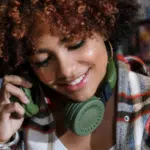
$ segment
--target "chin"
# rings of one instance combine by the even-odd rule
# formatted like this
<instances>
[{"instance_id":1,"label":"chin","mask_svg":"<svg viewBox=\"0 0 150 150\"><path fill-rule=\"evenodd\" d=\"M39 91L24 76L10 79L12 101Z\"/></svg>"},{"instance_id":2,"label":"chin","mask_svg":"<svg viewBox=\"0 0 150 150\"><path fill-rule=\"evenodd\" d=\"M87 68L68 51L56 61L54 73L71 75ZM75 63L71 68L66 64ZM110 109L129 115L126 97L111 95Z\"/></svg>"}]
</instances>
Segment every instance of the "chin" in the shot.
<instances>
[{"instance_id":1,"label":"chin","mask_svg":"<svg viewBox=\"0 0 150 150\"><path fill-rule=\"evenodd\" d=\"M92 93L84 93L83 91L83 93L72 95L68 95L68 97L72 99L74 101L78 102L82 102L86 101L91 98L94 94Z\"/></svg>"}]
</instances>

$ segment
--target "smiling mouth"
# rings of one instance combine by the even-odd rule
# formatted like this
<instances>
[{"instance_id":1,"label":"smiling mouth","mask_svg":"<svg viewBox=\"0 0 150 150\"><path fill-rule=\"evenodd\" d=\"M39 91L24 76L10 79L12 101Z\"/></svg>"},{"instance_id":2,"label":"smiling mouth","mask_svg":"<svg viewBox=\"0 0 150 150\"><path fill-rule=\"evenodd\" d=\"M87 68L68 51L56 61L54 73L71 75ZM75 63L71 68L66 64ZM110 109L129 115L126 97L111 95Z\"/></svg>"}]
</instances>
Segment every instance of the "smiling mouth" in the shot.
<instances>
[{"instance_id":1,"label":"smiling mouth","mask_svg":"<svg viewBox=\"0 0 150 150\"><path fill-rule=\"evenodd\" d=\"M82 80L85 76L85 74L82 75L74 80L72 81L67 83L66 85L75 85L81 82Z\"/></svg>"},{"instance_id":2,"label":"smiling mouth","mask_svg":"<svg viewBox=\"0 0 150 150\"><path fill-rule=\"evenodd\" d=\"M76 78L73 79L69 81L64 81L56 83L58 85L75 85L81 82L81 81L85 76L90 69L88 69L85 73L81 75Z\"/></svg>"},{"instance_id":3,"label":"smiling mouth","mask_svg":"<svg viewBox=\"0 0 150 150\"><path fill-rule=\"evenodd\" d=\"M87 82L87 80L88 74L90 69L88 69L88 71L82 75L75 79L69 82L60 84L56 84L60 87L63 88L68 91L73 91L83 88Z\"/></svg>"}]
</instances>

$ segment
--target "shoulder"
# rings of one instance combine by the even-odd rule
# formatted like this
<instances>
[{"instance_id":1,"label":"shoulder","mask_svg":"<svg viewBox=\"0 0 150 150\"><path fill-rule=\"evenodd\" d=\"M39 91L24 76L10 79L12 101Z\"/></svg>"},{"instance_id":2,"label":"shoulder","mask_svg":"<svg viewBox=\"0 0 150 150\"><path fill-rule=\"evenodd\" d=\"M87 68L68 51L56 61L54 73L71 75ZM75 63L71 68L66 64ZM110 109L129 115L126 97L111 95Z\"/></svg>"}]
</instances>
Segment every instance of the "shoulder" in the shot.
<instances>
[{"instance_id":1,"label":"shoulder","mask_svg":"<svg viewBox=\"0 0 150 150\"><path fill-rule=\"evenodd\" d=\"M131 119L127 121L129 121L130 127L129 125L127 130L129 130L130 128L129 136L133 137L137 143L139 139L141 143L142 144L146 146L147 146L150 141L150 81L149 70L147 66L145 65L143 61L136 57L125 57L119 56L118 63L118 93L119 97L118 106L118 112L120 115L119 119L118 117L119 122L125 123L127 120L125 120L125 116L127 116ZM135 137L138 136L138 138Z\"/></svg>"},{"instance_id":2,"label":"shoulder","mask_svg":"<svg viewBox=\"0 0 150 150\"><path fill-rule=\"evenodd\" d=\"M148 67L144 64L144 62L137 57L131 56L126 57L120 56L118 56L118 79L119 85L117 86L121 89L119 89L119 93L125 92L123 93L126 94L126 97L130 97L135 98L139 96L139 97L147 95L150 96L150 71Z\"/></svg>"}]
</instances>

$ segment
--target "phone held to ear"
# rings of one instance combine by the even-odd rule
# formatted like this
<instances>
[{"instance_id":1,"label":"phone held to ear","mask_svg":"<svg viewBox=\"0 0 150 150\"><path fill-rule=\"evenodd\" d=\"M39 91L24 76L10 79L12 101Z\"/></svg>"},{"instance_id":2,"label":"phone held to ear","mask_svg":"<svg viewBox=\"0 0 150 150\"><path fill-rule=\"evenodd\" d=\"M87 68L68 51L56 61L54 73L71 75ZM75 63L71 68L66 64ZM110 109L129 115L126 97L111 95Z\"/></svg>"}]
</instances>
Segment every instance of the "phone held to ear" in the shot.
<instances>
[{"instance_id":1,"label":"phone held to ear","mask_svg":"<svg viewBox=\"0 0 150 150\"><path fill-rule=\"evenodd\" d=\"M27 88L21 87L20 87L25 93L28 99L29 99L29 103L27 104L20 103L22 102L20 101L19 100L17 97L13 96L11 96L10 101L13 102L18 102L19 103L24 107L25 111L25 117L32 117L32 116L37 114L39 111L38 105L34 104L32 99L31 90Z\"/></svg>"},{"instance_id":2,"label":"phone held to ear","mask_svg":"<svg viewBox=\"0 0 150 150\"><path fill-rule=\"evenodd\" d=\"M72 101L66 104L65 108L64 109L65 127L70 129L73 132L78 135L83 136L87 135L94 131L100 124L102 122L105 110L105 106L107 102L110 98L112 96L113 90L116 84L117 77L117 73L115 64L113 60L111 58L107 67L107 71L106 76L104 80L104 83L100 92L99 97L95 96L91 97L89 100L82 102L76 102ZM37 114L39 111L38 105L34 104L33 101L31 91L31 89L20 87L23 90L30 101L28 104L21 104L21 102L15 97L13 96L9 99L13 102L19 102L25 109L25 117L32 117L32 116ZM37 89L36 91L33 92L37 92Z\"/></svg>"}]
</instances>

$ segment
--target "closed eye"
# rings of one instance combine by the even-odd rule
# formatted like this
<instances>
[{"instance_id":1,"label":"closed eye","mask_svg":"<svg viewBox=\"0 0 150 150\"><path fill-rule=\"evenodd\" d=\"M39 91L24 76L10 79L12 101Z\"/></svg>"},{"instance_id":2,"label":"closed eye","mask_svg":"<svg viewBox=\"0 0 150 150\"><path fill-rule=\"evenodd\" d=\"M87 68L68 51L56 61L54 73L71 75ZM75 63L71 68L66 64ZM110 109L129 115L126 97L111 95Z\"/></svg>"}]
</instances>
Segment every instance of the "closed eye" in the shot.
<instances>
[{"instance_id":1,"label":"closed eye","mask_svg":"<svg viewBox=\"0 0 150 150\"><path fill-rule=\"evenodd\" d=\"M43 67L47 66L51 58L51 56L48 57L48 58L43 61L39 62L35 62L34 65L39 68L42 67Z\"/></svg>"},{"instance_id":2,"label":"closed eye","mask_svg":"<svg viewBox=\"0 0 150 150\"><path fill-rule=\"evenodd\" d=\"M81 41L76 44L72 46L68 46L69 51L70 50L74 50L79 48L83 46L85 42L83 39L82 41Z\"/></svg>"}]
</instances>

